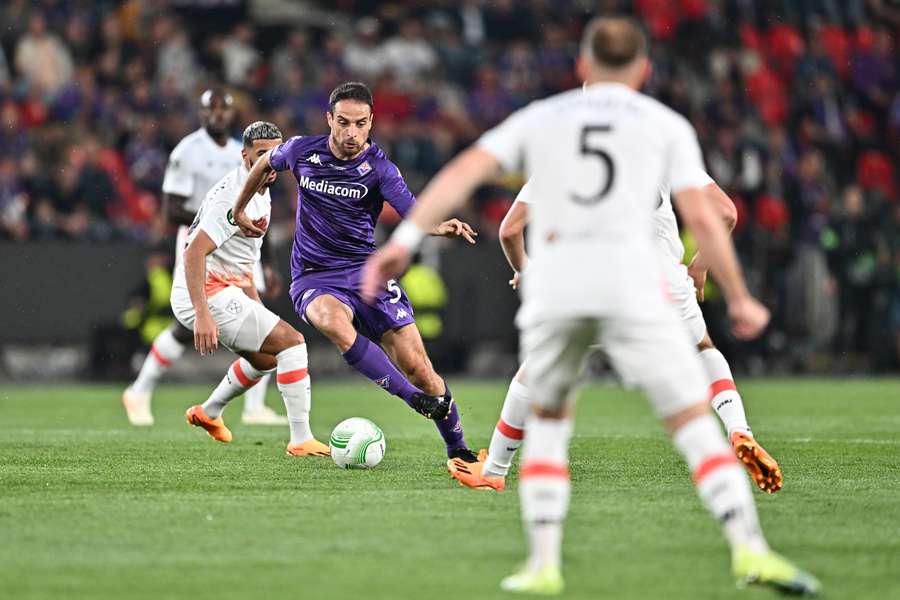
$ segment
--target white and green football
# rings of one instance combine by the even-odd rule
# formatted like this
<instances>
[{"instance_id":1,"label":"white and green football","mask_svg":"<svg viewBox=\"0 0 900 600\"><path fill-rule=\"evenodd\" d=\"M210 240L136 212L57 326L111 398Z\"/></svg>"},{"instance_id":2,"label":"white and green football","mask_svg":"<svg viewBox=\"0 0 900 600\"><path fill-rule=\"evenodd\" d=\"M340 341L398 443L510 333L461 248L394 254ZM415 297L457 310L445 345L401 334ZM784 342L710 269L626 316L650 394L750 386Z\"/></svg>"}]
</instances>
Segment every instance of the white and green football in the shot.
<instances>
[{"instance_id":1,"label":"white and green football","mask_svg":"<svg viewBox=\"0 0 900 600\"><path fill-rule=\"evenodd\" d=\"M383 459L386 447L382 430L370 420L358 417L353 417L343 421L336 426L331 434L330 441L331 456L336 465L345 469L367 469L375 467Z\"/></svg>"}]
</instances>

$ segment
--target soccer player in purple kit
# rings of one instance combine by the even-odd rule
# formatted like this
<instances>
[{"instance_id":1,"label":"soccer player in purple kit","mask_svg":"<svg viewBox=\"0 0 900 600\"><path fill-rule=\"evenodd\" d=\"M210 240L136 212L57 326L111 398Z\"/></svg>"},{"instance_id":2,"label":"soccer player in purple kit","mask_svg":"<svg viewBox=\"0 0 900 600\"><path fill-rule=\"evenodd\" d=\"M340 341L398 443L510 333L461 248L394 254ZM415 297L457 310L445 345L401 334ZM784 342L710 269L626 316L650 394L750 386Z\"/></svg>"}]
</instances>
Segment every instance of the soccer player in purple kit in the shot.
<instances>
[{"instance_id":1,"label":"soccer player in purple kit","mask_svg":"<svg viewBox=\"0 0 900 600\"><path fill-rule=\"evenodd\" d=\"M416 201L397 168L369 138L373 120L372 92L362 83L346 82L332 91L326 116L330 131L328 135L296 136L270 151L255 163L233 208L233 219L246 235L259 236L263 233L243 212L254 191L274 171L291 170L299 184L296 229L292 252L290 293L296 312L335 344L348 364L393 395L399 396L414 410L435 421L445 443L449 459L458 458L468 462L477 462L477 457L466 445L458 411L445 381L434 371L415 323L412 306L401 287L392 279L371 305L363 301L359 293L363 266L375 249L374 230L385 200L403 217L410 211ZM447 237L461 237L474 244L476 234L469 225L453 218L440 224L430 234Z\"/></svg>"}]
</instances>

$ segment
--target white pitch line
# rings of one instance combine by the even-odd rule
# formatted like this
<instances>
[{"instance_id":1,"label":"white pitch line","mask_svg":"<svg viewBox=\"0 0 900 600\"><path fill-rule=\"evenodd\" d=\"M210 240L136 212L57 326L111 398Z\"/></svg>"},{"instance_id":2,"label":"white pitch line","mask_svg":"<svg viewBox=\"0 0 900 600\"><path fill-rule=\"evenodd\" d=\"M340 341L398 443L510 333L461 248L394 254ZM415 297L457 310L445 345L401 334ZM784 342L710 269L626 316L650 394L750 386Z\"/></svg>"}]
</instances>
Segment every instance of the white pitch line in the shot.
<instances>
[{"instance_id":1,"label":"white pitch line","mask_svg":"<svg viewBox=\"0 0 900 600\"><path fill-rule=\"evenodd\" d=\"M790 443L843 443L864 444L887 445L900 445L900 439L896 440L877 439L867 438L847 438L843 439L829 438L811 438L806 437L802 438L790 438L782 441Z\"/></svg>"}]
</instances>

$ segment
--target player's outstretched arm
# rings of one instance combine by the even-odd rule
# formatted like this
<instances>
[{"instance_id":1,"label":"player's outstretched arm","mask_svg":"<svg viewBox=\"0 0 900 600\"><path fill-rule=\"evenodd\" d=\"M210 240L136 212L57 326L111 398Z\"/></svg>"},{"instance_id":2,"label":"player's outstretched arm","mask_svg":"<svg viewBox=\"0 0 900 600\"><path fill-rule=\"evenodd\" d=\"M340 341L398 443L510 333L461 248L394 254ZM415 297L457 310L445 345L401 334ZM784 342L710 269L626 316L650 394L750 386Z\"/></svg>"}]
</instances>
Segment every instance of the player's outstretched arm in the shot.
<instances>
[{"instance_id":1,"label":"player's outstretched arm","mask_svg":"<svg viewBox=\"0 0 900 600\"><path fill-rule=\"evenodd\" d=\"M443 168L426 187L412 211L396 230L388 243L369 258L364 273L362 292L365 299L371 300L377 291L390 279L400 275L407 266L413 252L421 242L422 238L430 232L444 219L464 204L477 186L486 180L498 170L499 164L494 156L478 147L473 146L458 156Z\"/></svg>"},{"instance_id":2,"label":"player's outstretched arm","mask_svg":"<svg viewBox=\"0 0 900 600\"><path fill-rule=\"evenodd\" d=\"M686 227L697 239L698 245L702 248L729 306L729 313L733 321L735 335L741 338L752 338L759 334L767 324L769 319L769 311L751 296L746 287L735 252L734 247L725 224L702 189L696 188L688 188L676 194L677 207Z\"/></svg>"},{"instance_id":3,"label":"player's outstretched arm","mask_svg":"<svg viewBox=\"0 0 900 600\"><path fill-rule=\"evenodd\" d=\"M514 273L513 279L509 282L513 289L518 289L520 273L524 270L528 263L528 259L525 247L524 231L528 221L528 203L516 201L504 217L499 227L499 236L502 249L507 260Z\"/></svg>"},{"instance_id":4,"label":"player's outstretched arm","mask_svg":"<svg viewBox=\"0 0 900 600\"><path fill-rule=\"evenodd\" d=\"M737 223L737 210L732 200L714 181L703 188L704 192L712 202L716 209L720 214L728 230L732 232ZM688 274L692 279L700 301L704 301L704 287L706 282L709 265L703 257L702 252L698 251L694 256L688 268Z\"/></svg>"},{"instance_id":5,"label":"player's outstretched arm","mask_svg":"<svg viewBox=\"0 0 900 600\"><path fill-rule=\"evenodd\" d=\"M206 276L206 257L216 249L216 245L206 232L201 229L185 250L184 255L184 264L186 283L191 301L195 312L194 334L195 348L203 355L214 352L217 346L218 338L218 330L209 310L205 288Z\"/></svg>"},{"instance_id":6,"label":"player's outstretched arm","mask_svg":"<svg viewBox=\"0 0 900 600\"><path fill-rule=\"evenodd\" d=\"M245 210L253 196L258 192L265 182L274 176L275 170L272 166L269 159L272 151L270 150L256 161L252 167L242 189L239 193L232 211L232 218L245 236L250 237L263 237L266 228L252 222L246 214Z\"/></svg>"}]
</instances>

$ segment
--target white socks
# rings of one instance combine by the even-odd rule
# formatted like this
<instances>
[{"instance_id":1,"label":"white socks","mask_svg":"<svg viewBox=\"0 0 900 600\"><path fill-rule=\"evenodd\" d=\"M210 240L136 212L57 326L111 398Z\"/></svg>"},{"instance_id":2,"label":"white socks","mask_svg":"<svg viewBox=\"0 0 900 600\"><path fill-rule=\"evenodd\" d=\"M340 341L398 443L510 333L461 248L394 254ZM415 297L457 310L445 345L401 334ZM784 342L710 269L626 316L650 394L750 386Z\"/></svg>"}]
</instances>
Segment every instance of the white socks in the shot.
<instances>
[{"instance_id":1,"label":"white socks","mask_svg":"<svg viewBox=\"0 0 900 600\"><path fill-rule=\"evenodd\" d=\"M700 352L699 356L708 376L710 383L710 389L711 405L725 426L729 436L735 431L741 431L752 435L746 417L741 397L736 388L728 362L719 350L714 347Z\"/></svg>"},{"instance_id":2,"label":"white socks","mask_svg":"<svg viewBox=\"0 0 900 600\"><path fill-rule=\"evenodd\" d=\"M529 394L527 386L513 378L510 384L502 409L500 418L493 432L483 472L484 476L506 476L509 470L514 455L522 443L524 435L525 421L529 411Z\"/></svg>"},{"instance_id":3,"label":"white socks","mask_svg":"<svg viewBox=\"0 0 900 600\"><path fill-rule=\"evenodd\" d=\"M220 417L228 403L241 394L254 387L266 373L255 368L244 358L238 358L229 368L226 374L207 400L202 406L207 415L212 419Z\"/></svg>"},{"instance_id":4,"label":"white socks","mask_svg":"<svg viewBox=\"0 0 900 600\"><path fill-rule=\"evenodd\" d=\"M568 510L571 488L568 470L568 447L572 432L572 419L544 419L529 414L526 424L527 438L524 445L519 487L523 519L529 541L530 555L525 569L534 572L548 566L560 567L561 559L562 527Z\"/></svg>"},{"instance_id":5,"label":"white socks","mask_svg":"<svg viewBox=\"0 0 900 600\"><path fill-rule=\"evenodd\" d=\"M244 401L243 412L246 414L257 412L265 408L265 401L267 389L271 378L271 373L265 373L257 384L247 390L244 395Z\"/></svg>"},{"instance_id":6,"label":"white socks","mask_svg":"<svg viewBox=\"0 0 900 600\"><path fill-rule=\"evenodd\" d=\"M171 366L172 362L177 361L185 351L185 347L177 341L171 331L167 328L156 337L137 377L130 387L132 391L144 394L152 394L159 379L166 370Z\"/></svg>"},{"instance_id":7,"label":"white socks","mask_svg":"<svg viewBox=\"0 0 900 600\"><path fill-rule=\"evenodd\" d=\"M286 349L275 356L278 362L277 369L277 385L283 397L289 422L291 439L289 444L294 445L303 443L313 438L309 423L309 416L311 404L311 391L310 378L308 374L308 359L306 343Z\"/></svg>"},{"instance_id":8,"label":"white socks","mask_svg":"<svg viewBox=\"0 0 900 600\"><path fill-rule=\"evenodd\" d=\"M711 415L705 415L690 421L675 432L673 438L675 445L687 462L699 494L705 506L722 525L725 536L732 547L741 546L756 552L766 551L768 547L761 531L751 489L744 470L736 459L730 446L725 440L717 423Z\"/></svg>"}]
</instances>

